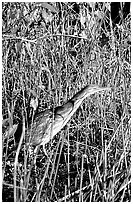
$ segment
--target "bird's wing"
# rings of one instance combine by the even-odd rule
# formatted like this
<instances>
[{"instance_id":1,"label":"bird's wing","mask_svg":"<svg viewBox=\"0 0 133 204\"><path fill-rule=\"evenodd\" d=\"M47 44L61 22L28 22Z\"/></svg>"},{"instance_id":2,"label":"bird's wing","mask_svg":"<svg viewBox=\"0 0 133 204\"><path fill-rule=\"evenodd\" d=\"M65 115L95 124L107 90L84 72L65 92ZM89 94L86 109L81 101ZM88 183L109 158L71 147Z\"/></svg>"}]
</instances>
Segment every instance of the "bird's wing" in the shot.
<instances>
[{"instance_id":1,"label":"bird's wing","mask_svg":"<svg viewBox=\"0 0 133 204\"><path fill-rule=\"evenodd\" d=\"M30 126L28 129L26 136L26 141L34 146L38 145L42 143L42 140L46 140L47 141L48 139L50 130L49 130L51 126L52 120L52 112L51 110L47 110L43 112L41 112L35 116L33 124L32 122Z\"/></svg>"},{"instance_id":2,"label":"bird's wing","mask_svg":"<svg viewBox=\"0 0 133 204\"><path fill-rule=\"evenodd\" d=\"M55 120L62 120L63 119L64 120L67 116L68 118L68 116L71 112L73 109L73 103L69 102L67 102L67 103L61 106L55 108L55 114L54 112L55 118Z\"/></svg>"},{"instance_id":3,"label":"bird's wing","mask_svg":"<svg viewBox=\"0 0 133 204\"><path fill-rule=\"evenodd\" d=\"M73 104L70 102L68 102L62 106L56 107L54 114L55 117L54 118L53 131L54 129L53 133L53 136L57 134L66 124L70 118L72 114L73 108Z\"/></svg>"}]
</instances>

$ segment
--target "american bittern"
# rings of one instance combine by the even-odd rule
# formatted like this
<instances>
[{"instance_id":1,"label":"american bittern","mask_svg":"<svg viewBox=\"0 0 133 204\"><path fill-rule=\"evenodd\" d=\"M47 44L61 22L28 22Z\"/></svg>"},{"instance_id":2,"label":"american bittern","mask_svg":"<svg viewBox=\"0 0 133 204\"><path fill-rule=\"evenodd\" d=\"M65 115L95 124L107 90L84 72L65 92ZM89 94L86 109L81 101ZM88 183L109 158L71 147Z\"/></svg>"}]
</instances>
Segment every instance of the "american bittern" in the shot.
<instances>
[{"instance_id":1,"label":"american bittern","mask_svg":"<svg viewBox=\"0 0 133 204\"><path fill-rule=\"evenodd\" d=\"M87 86L81 90L76 94L69 100L64 105L56 107L54 110L50 109L47 110L38 114L39 115L35 116L34 121L30 128L28 130L26 137L27 142L33 146L43 145L43 146L47 143L63 128L73 115L81 104L84 99L92 94L102 91L109 90L111 89L107 87L91 86Z\"/></svg>"}]
</instances>

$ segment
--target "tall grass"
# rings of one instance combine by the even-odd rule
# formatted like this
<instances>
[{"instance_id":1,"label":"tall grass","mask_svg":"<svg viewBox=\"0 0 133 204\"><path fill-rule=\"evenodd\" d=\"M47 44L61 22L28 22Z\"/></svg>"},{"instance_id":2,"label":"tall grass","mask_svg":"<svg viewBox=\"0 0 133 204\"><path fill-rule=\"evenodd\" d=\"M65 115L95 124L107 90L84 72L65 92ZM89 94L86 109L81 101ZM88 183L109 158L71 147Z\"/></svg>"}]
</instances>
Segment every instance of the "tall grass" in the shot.
<instances>
[{"instance_id":1,"label":"tall grass","mask_svg":"<svg viewBox=\"0 0 133 204\"><path fill-rule=\"evenodd\" d=\"M97 7L88 3L80 3L80 13L75 12L75 3L54 3L56 10L60 8L60 12L52 14L50 11L45 13L45 6L43 9L34 3L24 3L3 3L3 76L2 80L3 86L2 94L3 128L3 201L37 201L35 202L53 201L98 202L127 201L131 201L131 173L130 169L131 139L131 74L130 64L131 57L130 44L131 40L130 15L122 21L121 25L114 27L109 11L110 4L104 3L97 3ZM113 89L107 93L98 93L86 99L68 123L54 138L46 147L48 156L45 155L42 146L38 151L35 164L34 159L24 145L25 132L28 126L28 122L30 115L32 118L30 103L31 98L39 100L38 112L48 108L55 107L63 104L82 88L88 84L96 84L106 86L110 85ZM39 17L41 13L45 16L44 20ZM21 131L18 124L22 123ZM15 130L19 127L20 132Z\"/></svg>"}]
</instances>

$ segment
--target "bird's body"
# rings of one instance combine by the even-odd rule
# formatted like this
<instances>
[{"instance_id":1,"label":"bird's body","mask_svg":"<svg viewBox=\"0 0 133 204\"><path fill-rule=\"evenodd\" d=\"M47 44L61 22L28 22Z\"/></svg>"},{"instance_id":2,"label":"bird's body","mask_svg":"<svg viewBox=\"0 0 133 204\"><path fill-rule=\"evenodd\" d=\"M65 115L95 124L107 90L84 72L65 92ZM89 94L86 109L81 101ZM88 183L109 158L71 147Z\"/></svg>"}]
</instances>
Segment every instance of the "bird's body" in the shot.
<instances>
[{"instance_id":1,"label":"bird's body","mask_svg":"<svg viewBox=\"0 0 133 204\"><path fill-rule=\"evenodd\" d=\"M38 114L35 117L33 122L29 128L26 135L26 141L27 143L32 145L33 146L44 145L50 141L66 124L70 119L72 116L76 111L81 104L84 99L90 95L96 93L100 91L109 90L111 89L109 88L105 88L97 86L86 86L86 87L82 89L76 94L67 102L63 105L55 108L54 110L50 109L47 110Z\"/></svg>"}]
</instances>

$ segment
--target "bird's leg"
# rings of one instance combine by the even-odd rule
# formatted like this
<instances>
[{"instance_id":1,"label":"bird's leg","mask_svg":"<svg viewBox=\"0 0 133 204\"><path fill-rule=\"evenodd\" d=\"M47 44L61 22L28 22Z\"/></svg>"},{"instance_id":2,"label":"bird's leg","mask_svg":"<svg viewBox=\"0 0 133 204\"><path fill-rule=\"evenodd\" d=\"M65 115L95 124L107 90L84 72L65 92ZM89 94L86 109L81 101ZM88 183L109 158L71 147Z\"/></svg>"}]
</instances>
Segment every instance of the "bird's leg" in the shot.
<instances>
[{"instance_id":1,"label":"bird's leg","mask_svg":"<svg viewBox=\"0 0 133 204\"><path fill-rule=\"evenodd\" d=\"M45 148L45 144L41 145L43 146L43 150L46 156L48 157L48 155Z\"/></svg>"},{"instance_id":2,"label":"bird's leg","mask_svg":"<svg viewBox=\"0 0 133 204\"><path fill-rule=\"evenodd\" d=\"M40 147L38 145L34 150L34 166L36 164L36 160L37 154L39 151Z\"/></svg>"},{"instance_id":3,"label":"bird's leg","mask_svg":"<svg viewBox=\"0 0 133 204\"><path fill-rule=\"evenodd\" d=\"M35 175L36 187L38 187L38 183L39 185L38 180L37 177L38 179L37 172L37 167L36 163L37 157L38 151L39 153L40 146L37 146L34 150L34 157L33 164L35 168Z\"/></svg>"},{"instance_id":4,"label":"bird's leg","mask_svg":"<svg viewBox=\"0 0 133 204\"><path fill-rule=\"evenodd\" d=\"M46 151L45 144L41 145L43 146L43 149L44 153L50 162L52 163L52 162L48 155Z\"/></svg>"}]
</instances>

